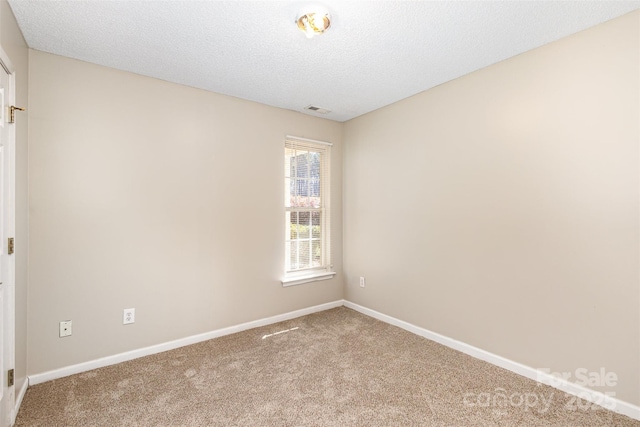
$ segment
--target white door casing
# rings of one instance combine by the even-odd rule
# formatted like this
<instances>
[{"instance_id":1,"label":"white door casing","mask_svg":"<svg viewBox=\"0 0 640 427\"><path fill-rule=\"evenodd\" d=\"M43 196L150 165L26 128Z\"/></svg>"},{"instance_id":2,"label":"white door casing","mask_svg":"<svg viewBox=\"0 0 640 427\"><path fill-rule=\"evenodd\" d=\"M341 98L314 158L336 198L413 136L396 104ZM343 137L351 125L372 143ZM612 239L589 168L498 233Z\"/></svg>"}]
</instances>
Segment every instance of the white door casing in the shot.
<instances>
[{"instance_id":1,"label":"white door casing","mask_svg":"<svg viewBox=\"0 0 640 427\"><path fill-rule=\"evenodd\" d=\"M8 253L8 239L14 237L15 225L15 134L14 124L9 123L10 107L15 102L15 77L11 63L4 51L0 48L0 179L0 307L1 311L0 320L0 422L0 427L7 427L12 425L15 419L15 385L8 386L8 371L15 368L15 255Z\"/></svg>"}]
</instances>

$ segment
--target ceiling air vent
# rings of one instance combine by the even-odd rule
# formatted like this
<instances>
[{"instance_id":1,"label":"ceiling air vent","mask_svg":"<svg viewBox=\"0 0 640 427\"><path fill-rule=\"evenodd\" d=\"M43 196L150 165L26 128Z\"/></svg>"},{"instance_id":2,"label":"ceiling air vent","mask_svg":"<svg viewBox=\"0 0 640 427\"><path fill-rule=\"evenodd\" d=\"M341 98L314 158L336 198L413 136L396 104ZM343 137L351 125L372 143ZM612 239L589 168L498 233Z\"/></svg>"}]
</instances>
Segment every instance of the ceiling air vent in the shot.
<instances>
[{"instance_id":1,"label":"ceiling air vent","mask_svg":"<svg viewBox=\"0 0 640 427\"><path fill-rule=\"evenodd\" d=\"M311 105L308 106L303 109L308 110L322 114L326 114L331 112L331 110L320 107L319 107Z\"/></svg>"}]
</instances>

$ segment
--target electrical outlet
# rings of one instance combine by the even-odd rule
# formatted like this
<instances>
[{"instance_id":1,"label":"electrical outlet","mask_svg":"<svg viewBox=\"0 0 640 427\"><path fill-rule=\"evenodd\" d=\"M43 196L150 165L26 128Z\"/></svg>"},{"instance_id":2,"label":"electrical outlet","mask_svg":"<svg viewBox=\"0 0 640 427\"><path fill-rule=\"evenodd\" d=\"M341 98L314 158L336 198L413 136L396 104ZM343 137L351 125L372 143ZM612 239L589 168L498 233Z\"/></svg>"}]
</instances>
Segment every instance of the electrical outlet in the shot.
<instances>
[{"instance_id":1,"label":"electrical outlet","mask_svg":"<svg viewBox=\"0 0 640 427\"><path fill-rule=\"evenodd\" d=\"M66 321L61 321L59 325L59 337L64 337L71 336L72 334L72 323L71 319Z\"/></svg>"},{"instance_id":2,"label":"electrical outlet","mask_svg":"<svg viewBox=\"0 0 640 427\"><path fill-rule=\"evenodd\" d=\"M130 324L135 323L135 308L131 308L129 309L124 309L123 316L123 324Z\"/></svg>"},{"instance_id":3,"label":"electrical outlet","mask_svg":"<svg viewBox=\"0 0 640 427\"><path fill-rule=\"evenodd\" d=\"M359 283L360 287L365 287L365 277L360 277L359 279Z\"/></svg>"}]
</instances>

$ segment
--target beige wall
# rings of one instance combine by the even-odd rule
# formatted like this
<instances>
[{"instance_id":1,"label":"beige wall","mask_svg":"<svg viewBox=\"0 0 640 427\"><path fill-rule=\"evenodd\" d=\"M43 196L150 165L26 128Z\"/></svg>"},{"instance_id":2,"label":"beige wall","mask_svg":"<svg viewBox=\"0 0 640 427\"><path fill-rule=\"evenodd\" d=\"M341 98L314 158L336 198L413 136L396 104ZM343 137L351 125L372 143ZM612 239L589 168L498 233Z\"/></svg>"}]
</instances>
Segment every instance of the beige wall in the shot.
<instances>
[{"instance_id":1,"label":"beige wall","mask_svg":"<svg viewBox=\"0 0 640 427\"><path fill-rule=\"evenodd\" d=\"M323 303L342 299L341 124L36 51L30 51L30 273L29 306L29 374L37 373ZM284 231L282 182L284 136L288 134L334 142L333 158L332 215L335 269L339 272L335 279L282 288ZM73 319L73 336L58 338L58 321ZM122 326L123 308L136 308L136 324Z\"/></svg>"},{"instance_id":2,"label":"beige wall","mask_svg":"<svg viewBox=\"0 0 640 427\"><path fill-rule=\"evenodd\" d=\"M16 128L16 249L15 315L15 358L16 390L20 390L26 380L27 366L27 289L28 223L28 156L28 121L26 113L17 113ZM16 93L16 105L23 107L28 107L28 51L27 46L18 27L14 16L6 0L1 0L0 5L0 44L10 59L15 69Z\"/></svg>"},{"instance_id":3,"label":"beige wall","mask_svg":"<svg viewBox=\"0 0 640 427\"><path fill-rule=\"evenodd\" d=\"M612 389L619 399L640 405L639 176L639 26L639 11L479 71L346 123L344 134L344 254L346 299L533 367L575 374L576 368L613 371L619 376L618 386ZM367 288L358 287L358 276L366 276Z\"/></svg>"},{"instance_id":4,"label":"beige wall","mask_svg":"<svg viewBox=\"0 0 640 427\"><path fill-rule=\"evenodd\" d=\"M344 290L349 300L525 364L560 371L608 369L620 377L615 397L640 405L640 250L639 11L592 29L461 78L349 122L344 125L39 52L30 51L30 92L29 201L30 211L29 374L36 373L342 298ZM333 231L336 279L288 288L279 285L282 264L281 167L283 135L288 134L333 141ZM59 320L73 319L74 336L62 339L56 335ZM26 152L18 146L18 185L26 185ZM136 307L137 322L129 327L121 324L122 308ZM345 288L342 281L342 184L344 189ZM18 210L26 208L25 189L19 193ZM358 275L367 277L367 288L358 288ZM6 40L3 2L2 45ZM18 354L27 354L18 336ZM18 235L27 231L19 218ZM345 140L343 169L341 137ZM26 282L25 270L17 278Z\"/></svg>"}]
</instances>

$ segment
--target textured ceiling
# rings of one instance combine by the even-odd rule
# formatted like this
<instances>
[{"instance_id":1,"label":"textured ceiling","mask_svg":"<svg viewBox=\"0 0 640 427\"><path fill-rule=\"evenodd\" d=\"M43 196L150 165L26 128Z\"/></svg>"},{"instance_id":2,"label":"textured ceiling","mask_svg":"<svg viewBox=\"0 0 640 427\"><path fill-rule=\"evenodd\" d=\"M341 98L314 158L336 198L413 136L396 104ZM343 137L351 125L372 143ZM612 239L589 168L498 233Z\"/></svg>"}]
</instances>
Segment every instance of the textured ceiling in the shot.
<instances>
[{"instance_id":1,"label":"textured ceiling","mask_svg":"<svg viewBox=\"0 0 640 427\"><path fill-rule=\"evenodd\" d=\"M497 62L624 14L640 7L640 1L362 1L328 0L319 2L333 14L330 31L319 37L308 39L293 24L297 14L314 1L189 1L9 0L28 44L32 48L211 91L297 111L311 104L332 110L330 114L306 113L339 121L345 121Z\"/></svg>"}]
</instances>

